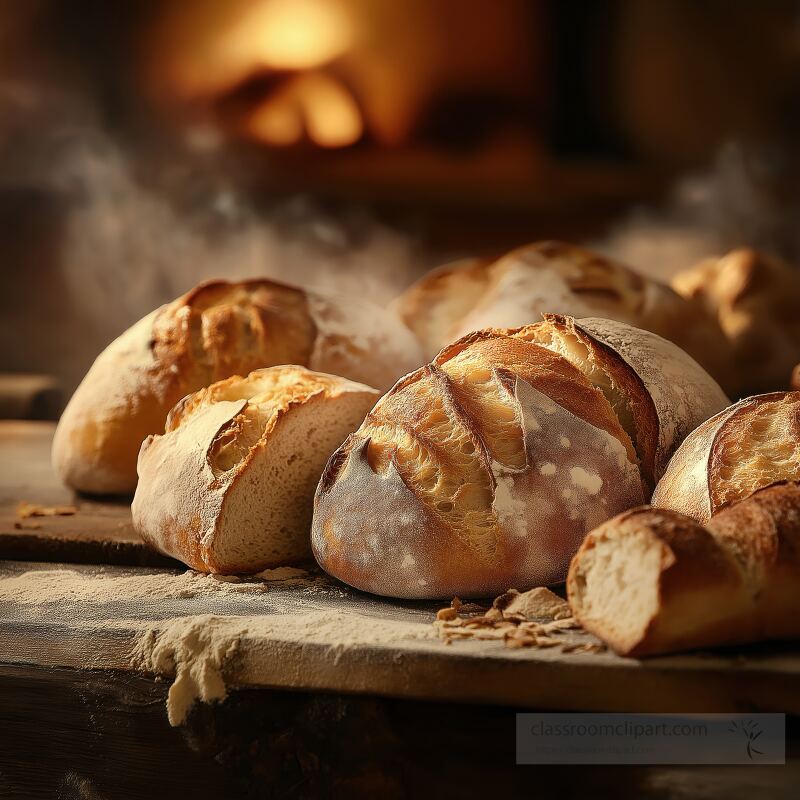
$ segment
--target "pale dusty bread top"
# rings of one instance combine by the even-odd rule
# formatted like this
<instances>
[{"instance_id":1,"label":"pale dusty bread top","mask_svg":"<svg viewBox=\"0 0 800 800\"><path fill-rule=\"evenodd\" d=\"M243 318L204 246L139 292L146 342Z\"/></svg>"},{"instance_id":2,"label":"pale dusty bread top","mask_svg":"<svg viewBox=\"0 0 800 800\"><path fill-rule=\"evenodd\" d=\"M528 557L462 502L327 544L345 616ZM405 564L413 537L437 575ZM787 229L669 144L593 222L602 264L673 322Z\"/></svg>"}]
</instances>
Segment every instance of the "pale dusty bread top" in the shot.
<instances>
[{"instance_id":1,"label":"pale dusty bread top","mask_svg":"<svg viewBox=\"0 0 800 800\"><path fill-rule=\"evenodd\" d=\"M673 457L653 496L653 505L678 511L705 523L720 510L749 496L757 490L781 481L800 479L800 392L777 392L745 399L731 406L702 425L689 436Z\"/></svg>"},{"instance_id":2,"label":"pale dusty bread top","mask_svg":"<svg viewBox=\"0 0 800 800\"><path fill-rule=\"evenodd\" d=\"M528 324L544 312L562 313L577 316L598 315L601 311L635 324L648 301L646 280L628 268L582 248L560 242L548 241L522 246L497 259L465 259L433 270L408 289L396 304L401 317L424 340L427 347L438 348L443 340L452 340L473 330L489 327L502 328Z\"/></svg>"},{"instance_id":3,"label":"pale dusty bread top","mask_svg":"<svg viewBox=\"0 0 800 800\"><path fill-rule=\"evenodd\" d=\"M203 284L152 313L119 337L99 356L65 410L56 435L53 458L57 470L70 485L86 491L132 491L136 482L136 455L144 436L161 431L168 410L183 396L223 378L273 364L300 364L384 388L421 362L419 347L412 334L392 315L367 302L306 291L263 279L234 283L214 281Z\"/></svg>"},{"instance_id":4,"label":"pale dusty bread top","mask_svg":"<svg viewBox=\"0 0 800 800\"><path fill-rule=\"evenodd\" d=\"M543 322L517 329L514 335L527 341L535 342L563 356L587 376L594 386L602 391L620 422L628 434L639 458L645 479L650 486L654 485L654 472L659 440L659 423L657 411L645 384L635 371L611 347L581 328L579 322L569 317L547 314Z\"/></svg>"},{"instance_id":5,"label":"pale dusty bread top","mask_svg":"<svg viewBox=\"0 0 800 800\"><path fill-rule=\"evenodd\" d=\"M724 256L705 260L675 276L672 283L674 289L685 297L699 302L718 319L720 326L732 344L740 390L765 391L783 388L797 359L800 345L800 270L794 269L781 260L748 248L733 250Z\"/></svg>"},{"instance_id":6,"label":"pale dusty bread top","mask_svg":"<svg viewBox=\"0 0 800 800\"><path fill-rule=\"evenodd\" d=\"M654 333L611 320L593 318L577 320L565 326L564 319L550 314L547 320L562 330L567 329L582 333L581 342L591 349L591 359L582 359L584 364L593 359L613 381L615 392L626 398L635 429L639 431L639 445L647 478L658 480L679 443L702 422L725 407L729 401L717 383L698 363L676 345ZM515 332L516 336L535 338L542 329L538 326L527 326ZM609 350L618 358L608 358Z\"/></svg>"},{"instance_id":7,"label":"pale dusty bread top","mask_svg":"<svg viewBox=\"0 0 800 800\"><path fill-rule=\"evenodd\" d=\"M585 249L559 242L540 242L519 248L496 260L466 260L434 270L407 290L395 303L402 318L417 335L430 356L445 344L473 330L522 326L534 322L544 313L555 313L581 317L607 317L650 330L677 342L717 372L725 370L725 342L715 322L706 316L698 306L683 299L667 286L643 276L625 266Z\"/></svg>"},{"instance_id":8,"label":"pale dusty bread top","mask_svg":"<svg viewBox=\"0 0 800 800\"><path fill-rule=\"evenodd\" d=\"M310 512L313 488L332 449L356 426L379 395L376 389L335 376L315 372L293 365L256 370L246 377L233 376L185 398L170 411L164 435L150 436L143 442L138 462L140 479L133 505L134 520L140 533L158 548L200 569L232 571L221 552L220 539L248 527L258 507L270 502L269 491L278 492L280 483L290 483L294 473L312 471L306 503ZM264 536L283 540L272 550L287 557L308 552L307 518L298 532L297 519L302 516L295 502L282 510L282 521L274 531L264 530ZM271 486L261 481L257 491L237 499L237 508L226 517L235 487L255 471L273 474L263 457L272 453L282 475ZM307 434L323 422L337 429L326 453L312 453L319 463L317 470L309 464L309 445ZM294 427L294 441L276 446L276 432L291 419L302 416L303 424ZM253 552L236 564L244 572L251 565L257 568L264 553Z\"/></svg>"}]
</instances>

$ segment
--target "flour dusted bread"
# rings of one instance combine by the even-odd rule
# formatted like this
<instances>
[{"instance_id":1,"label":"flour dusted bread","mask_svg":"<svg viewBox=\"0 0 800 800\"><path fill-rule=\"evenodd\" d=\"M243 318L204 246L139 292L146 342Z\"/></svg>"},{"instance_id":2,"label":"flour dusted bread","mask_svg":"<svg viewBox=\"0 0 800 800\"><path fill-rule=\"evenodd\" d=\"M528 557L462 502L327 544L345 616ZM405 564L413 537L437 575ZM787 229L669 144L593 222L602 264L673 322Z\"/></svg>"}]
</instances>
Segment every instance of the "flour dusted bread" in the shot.
<instances>
[{"instance_id":1,"label":"flour dusted bread","mask_svg":"<svg viewBox=\"0 0 800 800\"><path fill-rule=\"evenodd\" d=\"M680 512L704 523L720 510L773 483L788 480L800 480L800 391L764 394L743 400L731 406L707 421L688 436L671 460L653 495L652 505Z\"/></svg>"},{"instance_id":2,"label":"flour dusted bread","mask_svg":"<svg viewBox=\"0 0 800 800\"><path fill-rule=\"evenodd\" d=\"M470 259L446 265L428 274L406 291L395 303L400 316L419 338L428 357L432 357L441 347L471 331L489 327L518 327L535 322L544 313L556 313L582 317L601 317L621 321L658 334L678 344L722 382L727 381L729 368L728 347L716 321L705 314L699 304L681 297L669 287L595 253L569 244L549 241L531 244L517 249L498 259Z\"/></svg>"},{"instance_id":3,"label":"flour dusted bread","mask_svg":"<svg viewBox=\"0 0 800 800\"><path fill-rule=\"evenodd\" d=\"M778 259L748 248L734 250L723 257L708 259L674 277L673 286L682 296L699 302L717 319L731 346L737 394L763 392L784 388L800 353L800 271Z\"/></svg>"},{"instance_id":4,"label":"flour dusted bread","mask_svg":"<svg viewBox=\"0 0 800 800\"><path fill-rule=\"evenodd\" d=\"M545 315L544 322L519 329L515 335L546 347L560 354L587 376L606 396L619 420L635 444L645 480L651 488L664 471L673 453L686 436L704 421L727 405L728 399L720 387L698 363L672 343L655 334L612 320L592 318L576 320L558 315Z\"/></svg>"},{"instance_id":5,"label":"flour dusted bread","mask_svg":"<svg viewBox=\"0 0 800 800\"><path fill-rule=\"evenodd\" d=\"M623 324L551 316L541 323L519 329L482 331L468 335L442 351L429 365L407 376L379 401L359 429L331 457L317 489L312 535L315 556L326 571L359 589L399 597L481 596L501 592L511 586L545 585L563 581L569 560L588 530L619 511L642 502L650 475L666 460L692 425L723 407L728 402L715 382L671 343ZM645 373L644 360L683 363L687 392L696 394L696 402L688 405L674 394L672 366L665 367L661 383L655 364ZM641 354L628 350L638 338L644 343ZM667 415L665 399L673 406Z\"/></svg>"},{"instance_id":6,"label":"flour dusted bread","mask_svg":"<svg viewBox=\"0 0 800 800\"><path fill-rule=\"evenodd\" d=\"M415 339L399 320L370 303L349 297L324 296L263 279L234 283L215 281L203 284L157 310L126 331L100 355L70 401L59 424L53 445L53 464L66 484L81 491L100 493L131 493L136 485L136 460L142 440L149 434L162 431L167 412L182 397L216 381L262 367L283 364L299 364L385 389L399 376L419 365L422 359Z\"/></svg>"},{"instance_id":7,"label":"flour dusted bread","mask_svg":"<svg viewBox=\"0 0 800 800\"><path fill-rule=\"evenodd\" d=\"M310 556L309 528L314 490L328 457L347 435L357 428L380 393L370 387L296 366L283 366L254 371L245 378L236 376L214 384L182 400L169 414L164 434L145 439L138 459L139 481L132 507L134 526L155 548L201 571L220 573L250 573Z\"/></svg>"},{"instance_id":8,"label":"flour dusted bread","mask_svg":"<svg viewBox=\"0 0 800 800\"><path fill-rule=\"evenodd\" d=\"M773 639L800 639L800 483L793 481L763 489L715 516L705 527L689 517L667 509L641 508L629 511L604 523L586 537L570 567L567 586L570 605L579 622L621 654L639 656Z\"/></svg>"}]
</instances>

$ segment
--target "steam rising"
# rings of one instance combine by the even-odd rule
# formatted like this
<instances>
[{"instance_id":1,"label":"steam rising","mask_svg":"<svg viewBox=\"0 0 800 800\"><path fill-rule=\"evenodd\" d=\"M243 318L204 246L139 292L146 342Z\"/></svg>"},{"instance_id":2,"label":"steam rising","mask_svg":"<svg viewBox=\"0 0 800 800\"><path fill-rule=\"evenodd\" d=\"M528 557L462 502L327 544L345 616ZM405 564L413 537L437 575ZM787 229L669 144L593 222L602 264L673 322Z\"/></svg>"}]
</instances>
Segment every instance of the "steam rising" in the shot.
<instances>
[{"instance_id":1,"label":"steam rising","mask_svg":"<svg viewBox=\"0 0 800 800\"><path fill-rule=\"evenodd\" d=\"M347 294L384 304L403 289L425 267L417 242L359 211L335 219L306 198L294 198L268 214L260 211L222 177L224 170L211 169L199 174L176 168L177 176L151 189L140 180L128 155L110 139L93 132L90 136L73 137L63 149L50 179L51 188L66 201L67 215L58 251L68 297L63 301L81 321L81 336L72 351L75 363L61 366L74 383L105 344L142 316L206 279L267 277L301 286ZM61 335L74 336L68 325Z\"/></svg>"},{"instance_id":2,"label":"steam rising","mask_svg":"<svg viewBox=\"0 0 800 800\"><path fill-rule=\"evenodd\" d=\"M366 217L335 222L305 199L295 199L265 219L230 186L202 187L190 210L185 209L186 187L180 187L184 208L175 199L148 189L136 181L124 153L103 139L71 148L55 182L72 200L64 246L64 268L73 285L76 302L84 303L89 311L105 316L116 306L126 317L139 316L208 278L270 277L306 287L357 293L383 303L408 283L409 271L418 260L414 241Z\"/></svg>"},{"instance_id":3,"label":"steam rising","mask_svg":"<svg viewBox=\"0 0 800 800\"><path fill-rule=\"evenodd\" d=\"M780 151L745 149L741 144L729 144L721 150L712 168L707 172L685 177L677 182L665 207L659 209L638 208L613 228L605 239L590 245L661 280L667 280L678 271L691 266L703 258L744 246L755 247L794 260L800 256L800 203L796 190L781 197L781 187L785 180L787 165Z\"/></svg>"},{"instance_id":4,"label":"steam rising","mask_svg":"<svg viewBox=\"0 0 800 800\"><path fill-rule=\"evenodd\" d=\"M58 224L48 223L42 234L47 240L48 263L32 267L14 263L22 291L14 301L7 295L0 327L4 340L19 342L5 368L48 372L60 378L67 398L99 352L113 339L140 318L206 279L267 277L298 286L342 293L385 304L431 264L413 236L398 232L360 210L331 214L306 197L284 200L267 211L241 190L241 167L225 162L225 153L183 154L154 171L151 156L143 159L91 123L59 130L50 138L45 152L39 143L34 154L16 166L18 184L35 187L42 196L57 198ZM24 241L25 252L36 250L36 242ZM259 183L269 187L269 174Z\"/></svg>"}]
</instances>

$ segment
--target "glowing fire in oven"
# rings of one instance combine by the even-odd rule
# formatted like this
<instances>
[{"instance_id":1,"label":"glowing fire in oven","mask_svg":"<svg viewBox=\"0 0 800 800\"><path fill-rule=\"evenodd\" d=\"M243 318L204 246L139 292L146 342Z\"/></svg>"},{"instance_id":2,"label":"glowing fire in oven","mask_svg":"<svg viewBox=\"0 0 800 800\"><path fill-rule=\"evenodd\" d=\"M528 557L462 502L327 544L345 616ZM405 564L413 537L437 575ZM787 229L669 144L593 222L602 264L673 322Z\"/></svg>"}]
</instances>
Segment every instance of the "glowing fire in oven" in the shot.
<instances>
[{"instance_id":1,"label":"glowing fire in oven","mask_svg":"<svg viewBox=\"0 0 800 800\"><path fill-rule=\"evenodd\" d=\"M306 73L289 80L283 87L254 111L247 121L246 129L249 134L271 145L289 145L300 141L305 134L316 144L323 147L344 147L357 141L363 133L363 125L360 112L352 96L340 82L322 73Z\"/></svg>"},{"instance_id":2,"label":"glowing fire in oven","mask_svg":"<svg viewBox=\"0 0 800 800\"><path fill-rule=\"evenodd\" d=\"M276 148L308 143L324 148L342 148L365 139L383 147L400 147L413 142L415 136L431 136L437 125L460 130L483 114L475 128L499 134L542 105L538 65L542 51L531 38L542 26L536 24L538 4L527 0L480 3L480 13L464 14L464 0L162 0L146 41L145 66L153 95L163 110L182 124L193 120L200 131L211 122L238 137L243 136Z\"/></svg>"},{"instance_id":3,"label":"glowing fire in oven","mask_svg":"<svg viewBox=\"0 0 800 800\"><path fill-rule=\"evenodd\" d=\"M321 147L344 147L359 141L364 131L362 115L355 97L343 80L325 68L351 49L355 38L355 26L344 5L328 0L234 0L224 3L196 0L192 3L177 2L161 23L161 40L170 43L165 57L159 59L159 72L162 78L165 70L170 91L185 100L217 96L254 76L273 73L278 76L264 97L237 121L240 132L272 146L287 146L308 140Z\"/></svg>"}]
</instances>

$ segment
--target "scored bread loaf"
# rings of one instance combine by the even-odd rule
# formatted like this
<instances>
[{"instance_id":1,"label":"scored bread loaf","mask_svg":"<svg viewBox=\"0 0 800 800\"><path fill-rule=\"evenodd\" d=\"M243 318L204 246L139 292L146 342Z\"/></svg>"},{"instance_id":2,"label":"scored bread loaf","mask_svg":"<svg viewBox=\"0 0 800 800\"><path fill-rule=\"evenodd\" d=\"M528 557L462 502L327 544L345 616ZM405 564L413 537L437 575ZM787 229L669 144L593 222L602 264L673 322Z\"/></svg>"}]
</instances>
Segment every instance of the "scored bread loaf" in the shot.
<instances>
[{"instance_id":1,"label":"scored bread loaf","mask_svg":"<svg viewBox=\"0 0 800 800\"><path fill-rule=\"evenodd\" d=\"M309 529L315 488L328 457L350 432L356 429L380 394L368 386L296 366L279 366L255 371L246 377L235 376L219 382L183 399L169 414L164 435L149 436L142 445L138 461L139 481L131 508L135 528L150 545L198 570L219 573L248 573L310 557Z\"/></svg>"},{"instance_id":2,"label":"scored bread loaf","mask_svg":"<svg viewBox=\"0 0 800 800\"><path fill-rule=\"evenodd\" d=\"M800 351L800 271L780 260L748 248L742 248L719 258L708 259L674 277L672 284L674 289L686 298L700 302L718 321L730 344L735 381L733 389L737 395L770 391L784 388Z\"/></svg>"},{"instance_id":3,"label":"scored bread loaf","mask_svg":"<svg viewBox=\"0 0 800 800\"><path fill-rule=\"evenodd\" d=\"M587 530L621 510L643 502L647 482L692 427L724 406L728 400L710 377L675 345L653 334L615 322L549 316L544 322L518 329L475 332L444 349L430 364L405 377L377 403L362 425L331 457L317 490L311 536L316 559L327 572L359 589L396 597L482 596L503 591L510 586L536 586L563 581L569 561ZM644 454L642 470L636 453Z\"/></svg>"},{"instance_id":4,"label":"scored bread loaf","mask_svg":"<svg viewBox=\"0 0 800 800\"><path fill-rule=\"evenodd\" d=\"M800 480L800 391L764 394L742 400L708 420L689 435L672 458L653 495L652 505L677 511L704 523L720 510L775 482L786 480Z\"/></svg>"},{"instance_id":5,"label":"scored bread loaf","mask_svg":"<svg viewBox=\"0 0 800 800\"><path fill-rule=\"evenodd\" d=\"M399 315L418 337L429 359L448 343L474 330L490 327L507 328L534 323L544 313L555 313L581 317L601 317L620 321L661 335L688 352L724 385L729 377L728 345L716 321L703 311L699 304L681 297L668 286L593 252L561 242L547 241L523 246L497 259L466 259L434 270L408 289L394 302Z\"/></svg>"},{"instance_id":6,"label":"scored bread loaf","mask_svg":"<svg viewBox=\"0 0 800 800\"><path fill-rule=\"evenodd\" d=\"M663 509L643 508L628 511L606 522L587 536L571 564L567 581L568 600L578 622L622 655L641 656L765 640L800 638L800 483L795 481L768 487L716 515L705 527L681 513Z\"/></svg>"},{"instance_id":7,"label":"scored bread loaf","mask_svg":"<svg viewBox=\"0 0 800 800\"><path fill-rule=\"evenodd\" d=\"M136 486L136 460L142 440L149 434L162 431L167 412L182 397L216 381L262 367L283 364L300 364L384 389L423 361L415 338L396 317L363 300L323 295L263 279L232 283L217 280L201 285L157 310L126 331L99 356L70 401L59 423L53 446L53 463L58 474L71 488L92 493L131 493Z\"/></svg>"}]
</instances>

